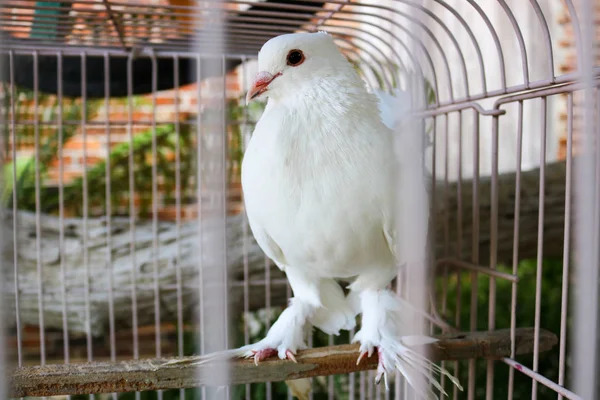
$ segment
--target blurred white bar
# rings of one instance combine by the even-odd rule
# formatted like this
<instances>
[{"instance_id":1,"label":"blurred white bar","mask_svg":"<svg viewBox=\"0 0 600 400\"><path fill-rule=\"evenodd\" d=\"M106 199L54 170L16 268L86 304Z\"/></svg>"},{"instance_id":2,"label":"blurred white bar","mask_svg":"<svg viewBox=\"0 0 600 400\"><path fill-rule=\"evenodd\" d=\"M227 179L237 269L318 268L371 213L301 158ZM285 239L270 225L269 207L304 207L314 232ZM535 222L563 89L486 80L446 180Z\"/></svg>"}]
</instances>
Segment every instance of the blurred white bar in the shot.
<instances>
[{"instance_id":1,"label":"blurred white bar","mask_svg":"<svg viewBox=\"0 0 600 400\"><path fill-rule=\"evenodd\" d=\"M194 49L199 53L216 55L201 58L199 82L205 77L213 77L203 90L202 99L198 98L198 118L202 118L201 129L198 133L199 145L197 172L199 214L204 221L202 225L211 231L200 231L198 257L202 277L200 295L201 318L200 347L205 354L227 349L229 344L228 335L227 301L228 289L226 237L227 191L227 165L226 94L225 62L222 56L226 53L223 40L223 6L214 6L203 15L202 28L198 30L198 35L202 35L204 29L210 30L211 34L219 38L211 43L210 48L200 48ZM219 362L203 373L210 375L204 380L223 382L223 377L229 377L228 364ZM225 399L229 397L229 388L215 387L207 387L203 389L204 399ZM219 36L213 32L222 32ZM207 105L202 105L204 98Z\"/></svg>"},{"instance_id":2,"label":"blurred white bar","mask_svg":"<svg viewBox=\"0 0 600 400\"><path fill-rule=\"evenodd\" d=\"M582 78L585 88L581 105L583 113L583 123L579 147L580 153L574 163L576 228L574 233L576 257L575 274L573 281L576 286L574 291L574 316L573 333L571 337L573 353L573 368L570 374L573 378L573 390L584 399L598 399L598 308L599 222L599 203L600 173L599 168L600 164L598 136L598 131L594 121L594 95L593 66L595 62L595 8L598 4L589 0L582 0L578 13L581 19L582 38L581 51L578 56Z\"/></svg>"},{"instance_id":3,"label":"blurred white bar","mask_svg":"<svg viewBox=\"0 0 600 400\"><path fill-rule=\"evenodd\" d=\"M426 311L428 307L429 292L428 288L429 264L427 237L428 233L429 201L423 161L424 151L424 120L409 116L401 121L396 121L395 128L395 144L396 156L399 162L395 199L396 211L396 245L398 261L401 269L397 285L402 285L401 296L418 310ZM429 332L421 315L406 309L403 320L407 321L406 334L417 335L427 335ZM417 78L406 88L411 100L411 109L416 110L424 107L423 82ZM408 392L419 392L423 393L427 391L427 385L425 379L419 379L414 383L419 386L415 391L411 386Z\"/></svg>"}]
</instances>

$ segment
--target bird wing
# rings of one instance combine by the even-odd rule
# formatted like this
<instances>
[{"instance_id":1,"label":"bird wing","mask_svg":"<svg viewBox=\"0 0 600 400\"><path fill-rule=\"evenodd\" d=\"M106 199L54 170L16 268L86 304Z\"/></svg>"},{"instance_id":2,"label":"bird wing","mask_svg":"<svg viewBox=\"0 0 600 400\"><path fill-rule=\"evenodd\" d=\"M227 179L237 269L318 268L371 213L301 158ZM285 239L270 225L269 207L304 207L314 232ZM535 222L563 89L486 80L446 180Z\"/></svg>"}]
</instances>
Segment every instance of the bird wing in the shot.
<instances>
[{"instance_id":1,"label":"bird wing","mask_svg":"<svg viewBox=\"0 0 600 400\"><path fill-rule=\"evenodd\" d=\"M256 241L265 254L281 269L283 270L288 264L282 250L266 231L257 223L248 216L248 222Z\"/></svg>"},{"instance_id":2,"label":"bird wing","mask_svg":"<svg viewBox=\"0 0 600 400\"><path fill-rule=\"evenodd\" d=\"M373 92L378 99L381 121L392 130L398 122L408 115L411 107L411 100L409 92L398 88L395 88L392 94L379 89L374 89Z\"/></svg>"},{"instance_id":3,"label":"bird wing","mask_svg":"<svg viewBox=\"0 0 600 400\"><path fill-rule=\"evenodd\" d=\"M420 141L421 137L416 134L421 132L410 122L409 116L412 105L410 93L401 89L394 89L393 95L381 90L375 89L374 93L379 101L380 116L382 121L386 126L394 131L394 146L396 150L396 156L392 163L392 177L397 182L396 191L384 208L383 223L383 234L391 251L399 262L417 261L422 258L427 235L427 224L414 223L414 212L425 204L425 209L419 214L427 220L429 214L427 189L423 171L423 155Z\"/></svg>"}]
</instances>

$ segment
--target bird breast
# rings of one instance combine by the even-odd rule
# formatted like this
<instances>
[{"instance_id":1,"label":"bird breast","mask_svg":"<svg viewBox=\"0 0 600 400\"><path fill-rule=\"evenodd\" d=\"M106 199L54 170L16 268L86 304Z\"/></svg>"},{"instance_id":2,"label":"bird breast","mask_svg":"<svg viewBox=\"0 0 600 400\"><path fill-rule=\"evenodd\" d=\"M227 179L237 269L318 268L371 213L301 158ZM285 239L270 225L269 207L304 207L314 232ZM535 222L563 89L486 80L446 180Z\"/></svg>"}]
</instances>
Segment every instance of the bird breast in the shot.
<instances>
[{"instance_id":1,"label":"bird breast","mask_svg":"<svg viewBox=\"0 0 600 400\"><path fill-rule=\"evenodd\" d=\"M360 131L361 125L332 124L325 121L309 126L290 115L283 121L280 116L263 115L249 144L242 166L242 182L247 213L255 228L264 230L280 248L290 266L310 269L323 276L342 278L356 275L367 265L380 264L388 266L393 260L383 233L383 217L391 191L386 180L389 176L388 154L391 150L382 134L366 134Z\"/></svg>"}]
</instances>

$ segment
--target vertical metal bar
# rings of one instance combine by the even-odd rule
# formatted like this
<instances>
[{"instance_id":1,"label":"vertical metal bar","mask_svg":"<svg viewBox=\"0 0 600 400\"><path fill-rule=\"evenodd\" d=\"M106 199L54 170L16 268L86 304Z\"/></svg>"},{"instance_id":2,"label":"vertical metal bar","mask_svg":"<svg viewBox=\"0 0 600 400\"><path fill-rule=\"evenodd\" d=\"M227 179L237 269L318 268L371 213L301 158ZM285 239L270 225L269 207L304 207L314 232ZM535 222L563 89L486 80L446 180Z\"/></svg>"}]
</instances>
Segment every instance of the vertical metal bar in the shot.
<instances>
[{"instance_id":1,"label":"vertical metal bar","mask_svg":"<svg viewBox=\"0 0 600 400\"><path fill-rule=\"evenodd\" d=\"M423 161L423 136L425 132L424 120L416 118L408 118L403 129L402 135L396 134L394 142L395 155L402 154L403 160L411 168L403 168L399 170L398 180L401 184L396 187L396 199L400 198L400 193L410 193L407 199L408 203L404 200L394 203L396 211L401 216L402 224L397 223L395 228L403 240L410 240L409 244L394 243L406 252L402 257L410 262L405 263L406 279L405 287L406 299L415 307L420 310L426 309L425 302L429 299L426 270L421 266L429 261L427 253L428 244L427 239L427 223L429 208L429 199L424 180L425 176ZM425 105L423 82L419 79L415 83L411 95L412 109L422 109ZM425 326L422 315L413 314L407 329L417 335L423 335ZM411 392L415 393L427 390L429 385L427 379L423 376L412 382ZM414 264L411 260L418 260L418 264Z\"/></svg>"},{"instance_id":2,"label":"vertical metal bar","mask_svg":"<svg viewBox=\"0 0 600 400\"><path fill-rule=\"evenodd\" d=\"M133 359L139 359L139 336L137 298L137 269L136 248L135 244L136 238L136 227L135 190L134 165L135 161L134 156L133 125L133 54L128 55L127 70L128 112L127 131L129 148L128 157L129 214L130 247L129 248L131 264L131 286L132 318L132 329ZM135 392L136 400L141 398L140 392Z\"/></svg>"},{"instance_id":3,"label":"vertical metal bar","mask_svg":"<svg viewBox=\"0 0 600 400\"><path fill-rule=\"evenodd\" d=\"M472 190L472 253L471 262L476 265L479 264L479 231L480 227L479 214L479 180L480 170L479 166L480 160L479 129L479 113L474 109L473 128L473 167ZM477 318L478 314L477 310L478 298L478 273L473 271L470 275L471 290L470 307L470 331L477 331ZM468 400L475 400L475 383L476 363L474 359L470 359L468 366Z\"/></svg>"},{"instance_id":4,"label":"vertical metal bar","mask_svg":"<svg viewBox=\"0 0 600 400\"><path fill-rule=\"evenodd\" d=\"M223 286L222 294L223 298L223 319L222 321L224 333L224 339L223 348L227 349L229 345L229 288L230 290L227 257L227 246L226 223L228 212L228 205L229 201L228 190L228 160L229 137L228 132L228 112L227 89L227 78L226 57L223 53L221 57L222 89L222 110L221 108L222 128L221 137L223 149L221 153L222 178L221 182L222 202L222 214L223 234L221 239L223 248L222 252L223 272L222 282ZM226 385L224 394L225 398L230 399L230 386Z\"/></svg>"},{"instance_id":5,"label":"vertical metal bar","mask_svg":"<svg viewBox=\"0 0 600 400\"><path fill-rule=\"evenodd\" d=\"M384 400L390 400L391 398L390 390L385 390L384 393Z\"/></svg>"},{"instance_id":6,"label":"vertical metal bar","mask_svg":"<svg viewBox=\"0 0 600 400\"><path fill-rule=\"evenodd\" d=\"M349 376L349 395L348 400L355 400L356 373L350 373ZM350 332L350 338L353 338L356 332L356 328L353 328Z\"/></svg>"},{"instance_id":7,"label":"vertical metal bar","mask_svg":"<svg viewBox=\"0 0 600 400\"><path fill-rule=\"evenodd\" d=\"M515 199L513 237L513 255L512 274L517 276L519 261L518 255L519 251L520 225L520 216L521 184L522 155L523 129L523 101L518 101L517 132L517 156L515 186ZM514 360L516 348L516 335L515 337L516 323L517 291L517 283L513 281L511 289L511 318L510 322L511 348L511 358ZM514 369L509 367L508 400L512 400L513 396L514 382Z\"/></svg>"},{"instance_id":8,"label":"vertical metal bar","mask_svg":"<svg viewBox=\"0 0 600 400\"><path fill-rule=\"evenodd\" d=\"M536 280L535 303L534 332L533 372L538 372L539 362L539 350L541 307L541 293L543 266L543 245L544 223L545 178L546 149L547 123L547 99L545 96L541 98L542 104L542 136L540 150L540 166L539 189L538 218L538 232L537 255ZM532 400L537 400L537 381L533 379L532 386Z\"/></svg>"},{"instance_id":9,"label":"vertical metal bar","mask_svg":"<svg viewBox=\"0 0 600 400\"><path fill-rule=\"evenodd\" d=\"M57 52L57 107L58 113L57 118L58 150L59 172L59 180L58 184L59 190L59 256L60 260L61 286L62 318L63 340L63 355L65 363L69 363L69 340L67 316L66 285L66 277L64 261L64 252L65 248L64 239L64 170L63 144L64 142L63 111L63 84L62 79L63 63L62 52Z\"/></svg>"},{"instance_id":10,"label":"vertical metal bar","mask_svg":"<svg viewBox=\"0 0 600 400\"><path fill-rule=\"evenodd\" d=\"M286 281L286 301L290 301L289 300L292 296L292 291L291 286L288 281L287 283ZM293 400L293 398L290 387L288 385L287 392L287 399L289 400Z\"/></svg>"},{"instance_id":11,"label":"vertical metal bar","mask_svg":"<svg viewBox=\"0 0 600 400\"><path fill-rule=\"evenodd\" d=\"M492 122L492 138L491 195L490 250L490 269L496 269L497 257L498 206L498 125L499 121L497 115L494 115ZM496 295L496 282L495 277L490 276L489 291L488 326L489 331L495 329ZM494 360L487 360L487 367L486 392L486 400L492 400L494 383L493 381L494 369Z\"/></svg>"},{"instance_id":12,"label":"vertical metal bar","mask_svg":"<svg viewBox=\"0 0 600 400\"><path fill-rule=\"evenodd\" d=\"M197 87L196 134L197 138L196 145L196 151L197 155L196 160L196 183L198 239L198 251L199 255L198 260L198 311L199 313L198 318L200 326L200 336L199 345L201 354L205 354L206 350L206 340L205 329L206 321L205 317L206 313L204 309L205 304L204 300L205 296L204 289L204 266L202 254L204 254L202 221L203 217L202 196L203 189L202 176L203 153L202 136L202 120L203 116L202 109L202 100L201 81L202 71L201 66L202 58L197 55L197 68L196 72L197 76ZM203 386L201 390L203 400L207 398L207 393L206 386Z\"/></svg>"},{"instance_id":13,"label":"vertical metal bar","mask_svg":"<svg viewBox=\"0 0 600 400\"><path fill-rule=\"evenodd\" d=\"M83 260L85 268L84 294L86 329L87 356L88 361L92 361L93 357L91 330L90 288L90 272L88 242L88 182L87 169L84 168L82 177L83 217ZM81 127L83 146L83 165L87 165L87 72L87 58L85 52L80 52L82 74L81 72L82 97L81 99L82 103ZM92 393L89 398L94 399L95 397Z\"/></svg>"},{"instance_id":14,"label":"vertical metal bar","mask_svg":"<svg viewBox=\"0 0 600 400\"><path fill-rule=\"evenodd\" d=\"M36 259L38 286L38 315L39 327L40 349L40 365L45 365L46 361L44 312L43 287L43 274L41 254L42 241L41 232L41 204L40 195L41 189L40 166L40 159L39 105L39 67L38 52L34 51L33 55L34 67L34 129L35 163L35 209L36 231Z\"/></svg>"},{"instance_id":15,"label":"vertical metal bar","mask_svg":"<svg viewBox=\"0 0 600 400\"><path fill-rule=\"evenodd\" d=\"M105 94L104 98L105 116L105 149L106 153L105 170L105 183L106 231L106 264L108 283L109 330L110 352L110 358L112 362L116 361L116 344L115 321L114 294L114 268L112 258L112 213L111 194L112 190L111 185L111 159L110 161L111 147L110 116L110 60L108 52L104 52L104 90ZM117 400L117 393L112 393L113 400Z\"/></svg>"},{"instance_id":16,"label":"vertical metal bar","mask_svg":"<svg viewBox=\"0 0 600 400\"><path fill-rule=\"evenodd\" d=\"M429 227L431 248L435 250L437 243L437 235L436 231L437 217L437 198L436 194L437 188L437 139L437 116L433 116L432 121L432 134L431 145L432 149L431 156L431 188L430 221ZM436 275L432 279L432 286L430 286L431 309L434 316L438 316L435 292ZM430 270L435 272L435 256L431 258ZM386 390L385 396L386 400L389 398L389 394ZM431 323L432 333L434 332L435 326Z\"/></svg>"},{"instance_id":17,"label":"vertical metal bar","mask_svg":"<svg viewBox=\"0 0 600 400\"><path fill-rule=\"evenodd\" d=\"M313 346L313 335L311 332L308 336L308 338L307 342L308 348L312 348ZM314 400L314 392L311 390L309 393L309 400ZM314 378L310 378L311 386L312 388L313 386Z\"/></svg>"},{"instance_id":18,"label":"vertical metal bar","mask_svg":"<svg viewBox=\"0 0 600 400\"><path fill-rule=\"evenodd\" d=\"M270 260L265 254L264 261L265 290L265 323L267 332L271 327L272 310L271 301L271 281ZM266 400L272 400L272 382L266 382L265 385L266 396Z\"/></svg>"},{"instance_id":19,"label":"vertical metal bar","mask_svg":"<svg viewBox=\"0 0 600 400\"><path fill-rule=\"evenodd\" d=\"M374 379L374 376L372 371L367 371L367 389L368 399L371 400L373 399Z\"/></svg>"},{"instance_id":20,"label":"vertical metal bar","mask_svg":"<svg viewBox=\"0 0 600 400\"><path fill-rule=\"evenodd\" d=\"M249 270L248 247L249 232L248 221L246 215L245 205L242 213L244 216L242 230L243 228L243 289L244 319L244 344L249 344L249 327L247 321L249 313ZM247 107L243 107L243 129L242 133L243 141L243 150L245 153L248 143L248 135L246 131L249 127L248 115L248 111ZM245 89L248 81L247 72L247 59L243 56L242 61L241 87ZM250 400L251 394L251 388L250 384L246 384L245 389L245 399ZM290 391L288 387L288 396L290 395ZM242 200L243 198L243 191L242 193Z\"/></svg>"},{"instance_id":21,"label":"vertical metal bar","mask_svg":"<svg viewBox=\"0 0 600 400\"><path fill-rule=\"evenodd\" d=\"M401 394L404 394L404 398L406 398L406 390L405 379L398 369L395 372L395 400L399 400L403 398ZM405 288L403 287L406 279L403 278L403 275L407 272L405 268L400 269L396 279L396 294L402 298L406 292Z\"/></svg>"},{"instance_id":22,"label":"vertical metal bar","mask_svg":"<svg viewBox=\"0 0 600 400\"><path fill-rule=\"evenodd\" d=\"M565 383L566 351L567 333L568 300L570 261L571 227L572 178L573 156L573 93L569 93L567 103L567 143L566 166L564 228L563 253L563 266L561 304L560 338L559 349L559 373L558 384L564 387ZM557 400L562 400L563 396L559 394Z\"/></svg>"},{"instance_id":23,"label":"vertical metal bar","mask_svg":"<svg viewBox=\"0 0 600 400\"><path fill-rule=\"evenodd\" d=\"M360 400L366 400L366 383L365 385L366 373L363 371L361 371L360 374L360 382L359 386L360 394Z\"/></svg>"},{"instance_id":24,"label":"vertical metal bar","mask_svg":"<svg viewBox=\"0 0 600 400\"><path fill-rule=\"evenodd\" d=\"M444 252L445 256L449 256L450 249L449 248L450 237L449 216L448 204L449 204L448 192L449 182L449 126L450 122L448 113L445 113L444 152L444 211L445 209L444 218ZM447 307L448 277L448 270L447 266L444 266L443 273L444 277L443 281L442 296L442 315L446 315Z\"/></svg>"},{"instance_id":25,"label":"vertical metal bar","mask_svg":"<svg viewBox=\"0 0 600 400\"><path fill-rule=\"evenodd\" d=\"M159 248L158 235L158 157L157 140L156 117L156 110L157 102L156 98L157 86L157 62L155 54L153 52L150 56L152 68L152 76L151 80L152 92L152 105L151 122L152 136L151 151L153 160L151 169L152 181L152 246L153 252L152 252L154 299L155 333L155 354L157 358L161 358L161 324L160 301L160 287L159 282L158 259ZM157 391L158 400L162 399L162 391Z\"/></svg>"},{"instance_id":26,"label":"vertical metal bar","mask_svg":"<svg viewBox=\"0 0 600 400\"><path fill-rule=\"evenodd\" d=\"M180 109L179 105L180 101L179 57L176 54L173 58L174 74L174 90L175 130L176 134L175 147L175 190L176 224L176 257L175 261L176 283L177 309L177 339L178 357L184 356L184 333L183 310L183 299L181 261L181 247L180 243L182 218L181 201L182 197L181 174L181 138ZM183 388L179 390L179 395L181 399L185 399L186 392Z\"/></svg>"},{"instance_id":27,"label":"vertical metal bar","mask_svg":"<svg viewBox=\"0 0 600 400\"><path fill-rule=\"evenodd\" d=\"M438 222L437 215L437 178L437 124L438 116L433 116L432 121L432 134L431 145L432 149L431 156L431 192L430 215L430 232L431 248L436 249L438 238L436 227ZM432 277L431 296L431 307L432 315L437 318L440 317L437 308L437 297L435 294L435 288L436 276ZM434 256L430 267L431 271L435 271L435 265L436 261ZM432 330L436 327L432 325Z\"/></svg>"},{"instance_id":28,"label":"vertical metal bar","mask_svg":"<svg viewBox=\"0 0 600 400\"><path fill-rule=\"evenodd\" d=\"M334 387L334 377L335 376L331 375L328 378L328 399L330 400L334 400L335 396ZM328 342L329 347L334 345L334 339L333 335L329 335Z\"/></svg>"},{"instance_id":29,"label":"vertical metal bar","mask_svg":"<svg viewBox=\"0 0 600 400\"><path fill-rule=\"evenodd\" d=\"M8 375L6 351L7 348L5 338L5 323L0 326L0 395L3 399L8 397L8 389L6 383L6 378ZM12 106L15 99L13 95L14 74L12 65L13 55L12 50L9 54L9 64L10 94L5 92L3 94L9 98L11 112L14 108ZM14 140L15 136L12 131L10 134L4 135L0 138L0 145L3 150L8 148L8 144L5 140L13 140L13 144L10 150L14 149ZM0 230L0 244L4 246L7 240L12 240L7 236L8 231L7 227L4 223ZM11 129L15 116L13 114L9 117L9 110L3 110L2 117L0 123L7 124L5 117L11 118ZM0 305L0 321L4 321L4 306L7 302L3 301ZM11 157L3 151L0 155L2 166L7 166L5 157ZM13 184L12 188L13 194L13 200L16 187L14 184L15 158L12 159L13 167ZM3 193L5 188L8 184L7 180L3 179L0 182L0 189ZM0 282L4 282L4 268L0 268ZM4 72L6 68L6 61L0 63L0 68ZM16 231L13 231L13 247L17 241L16 235ZM14 222L17 218L17 214L13 212L13 227ZM19 289L15 284L15 299ZM16 314L18 317L20 307L16 306ZM17 336L20 328L17 323ZM6 170L2 169L3 177ZM4 127L9 128L5 124ZM17 352L20 353L20 348Z\"/></svg>"},{"instance_id":30,"label":"vertical metal bar","mask_svg":"<svg viewBox=\"0 0 600 400\"><path fill-rule=\"evenodd\" d=\"M23 357L22 350L22 332L20 306L20 287L18 253L18 221L17 178L17 157L16 144L17 140L16 123L16 96L14 56L12 49L9 53L10 89L11 87L10 104L11 110L10 114L11 134L11 150L13 167L12 180L12 185L13 189L12 194L13 226L13 268L14 276L15 298L16 333L17 337L17 366L22 366Z\"/></svg>"},{"instance_id":31,"label":"vertical metal bar","mask_svg":"<svg viewBox=\"0 0 600 400\"><path fill-rule=\"evenodd\" d=\"M227 150L226 99L226 78L224 74L225 57L212 56L206 59L206 75L214 77L214 85L209 86L212 103L210 122L204 134L207 135L206 146L201 165L205 167L206 177L204 189L212 198L210 213L207 219L211 227L210 234L205 236L205 249L200 255L203 260L203 284L204 323L202 327L204 331L205 351L212 352L224 350L228 345L228 310L227 297L228 286L226 232L227 175L226 154ZM211 25L217 33L213 43L216 54L224 54L222 38L222 10L218 7L211 15ZM218 363L214 368L201 370L204 375L202 378L210 381L229 377L229 363ZM229 397L229 384L224 384L219 388L205 388L209 398L217 400Z\"/></svg>"},{"instance_id":32,"label":"vertical metal bar","mask_svg":"<svg viewBox=\"0 0 600 400\"><path fill-rule=\"evenodd\" d=\"M457 228L456 232L457 236L456 243L456 250L457 258L460 259L462 252L462 222L463 218L462 195L462 163L463 143L462 136L463 122L463 112L459 110L458 145L457 192ZM462 290L461 277L461 271L457 269L456 276L457 281L456 286L456 298L455 321L455 327L460 329L461 305L461 294ZM459 365L458 361L454 361L454 376L459 380ZM453 384L453 396L456 400L458 396L458 388Z\"/></svg>"},{"instance_id":33,"label":"vertical metal bar","mask_svg":"<svg viewBox=\"0 0 600 400\"><path fill-rule=\"evenodd\" d=\"M4 398L8 398L8 391L6 383L6 376L8 376L6 365L7 362L5 341L5 328L3 324L0 328L0 343L3 343L0 347L0 395ZM0 234L0 240L2 244L6 239L5 234L6 230L2 230ZM4 318L4 302L0 307L0 319ZM0 268L0 279L3 279L3 272ZM0 65L0 68L4 67L4 65ZM13 218L16 218L16 215L13 215ZM4 187L0 187L0 189L4 189Z\"/></svg>"},{"instance_id":34,"label":"vertical metal bar","mask_svg":"<svg viewBox=\"0 0 600 400\"><path fill-rule=\"evenodd\" d=\"M449 185L449 117L448 113L445 113L444 138L444 176L443 187L444 221L443 225L444 229L443 233L444 247L444 255L449 257L450 247L449 245L450 241L449 206L449 196L448 198ZM442 315L444 318L447 311L448 289L448 267L444 263L443 270L442 299ZM444 391L445 389L445 375L440 375L440 383ZM446 369L446 361L441 361L441 367Z\"/></svg>"},{"instance_id":35,"label":"vertical metal bar","mask_svg":"<svg viewBox=\"0 0 600 400\"><path fill-rule=\"evenodd\" d=\"M578 61L584 85L582 106L583 112L583 123L581 133L581 151L574 164L575 182L577 231L574 235L578 263L575 270L574 282L578 282L575 295L572 343L573 355L573 390L584 399L593 399L598 397L597 379L598 375L598 314L599 310L598 297L598 275L599 251L598 246L599 226L597 208L600 199L597 198L596 189L600 184L600 176L595 176L597 172L597 163L600 163L600 146L594 112L593 82L596 53L595 41L596 36L595 15L596 3L589 0L580 1L582 36L582 50Z\"/></svg>"},{"instance_id":36,"label":"vertical metal bar","mask_svg":"<svg viewBox=\"0 0 600 400\"><path fill-rule=\"evenodd\" d=\"M437 222L437 197L436 193L437 187L437 162L436 158L437 152L437 116L433 116L432 120L431 159L431 190L430 219L431 221L430 226L431 248L435 249L437 244L437 234L435 229ZM437 304L432 301L431 305L434 315L437 315ZM435 265L435 258L434 256L432 265ZM432 295L432 299L434 301L436 297Z\"/></svg>"}]
</instances>

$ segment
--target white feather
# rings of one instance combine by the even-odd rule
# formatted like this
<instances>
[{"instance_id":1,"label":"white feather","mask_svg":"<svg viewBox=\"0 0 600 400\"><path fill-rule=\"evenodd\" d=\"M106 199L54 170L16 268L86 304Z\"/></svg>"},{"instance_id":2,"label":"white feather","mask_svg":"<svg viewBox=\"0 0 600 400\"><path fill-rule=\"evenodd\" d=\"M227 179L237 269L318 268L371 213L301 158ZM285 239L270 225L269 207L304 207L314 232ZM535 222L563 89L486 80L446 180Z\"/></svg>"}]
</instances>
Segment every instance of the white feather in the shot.
<instances>
[{"instance_id":1,"label":"white feather","mask_svg":"<svg viewBox=\"0 0 600 400\"><path fill-rule=\"evenodd\" d=\"M396 87L391 95L387 92L379 89L372 90L379 100L380 116L381 120L388 128L393 129L402 122L402 120L408 116L411 109L411 98L409 92Z\"/></svg>"}]
</instances>

